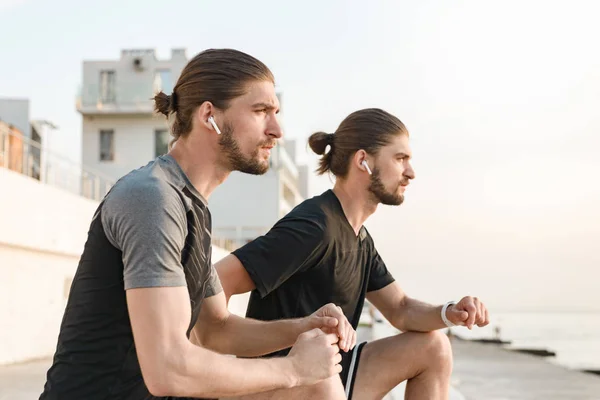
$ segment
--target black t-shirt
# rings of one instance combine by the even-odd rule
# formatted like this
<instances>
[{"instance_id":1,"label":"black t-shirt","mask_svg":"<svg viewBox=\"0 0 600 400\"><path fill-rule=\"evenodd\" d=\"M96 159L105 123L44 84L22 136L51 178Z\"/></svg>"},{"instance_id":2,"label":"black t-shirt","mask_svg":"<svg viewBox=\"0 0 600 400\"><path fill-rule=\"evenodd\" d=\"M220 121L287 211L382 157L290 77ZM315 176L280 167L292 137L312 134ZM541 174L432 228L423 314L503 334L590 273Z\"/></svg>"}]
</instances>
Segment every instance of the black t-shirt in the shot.
<instances>
[{"instance_id":1,"label":"black t-shirt","mask_svg":"<svg viewBox=\"0 0 600 400\"><path fill-rule=\"evenodd\" d=\"M357 328L365 298L367 292L381 289L394 281L374 246L373 239L363 226L357 236L345 215L340 202L331 189L320 195L304 201L283 218L267 233L233 252L251 276L256 288L251 294L246 317L262 320L273 320L306 317L327 303L334 303L340 307L353 327ZM290 349L275 353L284 356Z\"/></svg>"}]
</instances>

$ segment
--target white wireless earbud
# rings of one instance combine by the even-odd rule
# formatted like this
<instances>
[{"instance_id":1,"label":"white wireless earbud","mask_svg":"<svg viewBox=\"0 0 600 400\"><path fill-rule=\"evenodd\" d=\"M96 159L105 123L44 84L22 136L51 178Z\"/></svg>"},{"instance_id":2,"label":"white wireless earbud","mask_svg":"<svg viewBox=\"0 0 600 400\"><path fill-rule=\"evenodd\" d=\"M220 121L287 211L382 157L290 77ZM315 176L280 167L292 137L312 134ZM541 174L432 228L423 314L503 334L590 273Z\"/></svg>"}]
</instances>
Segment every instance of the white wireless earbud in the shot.
<instances>
[{"instance_id":1,"label":"white wireless earbud","mask_svg":"<svg viewBox=\"0 0 600 400\"><path fill-rule=\"evenodd\" d=\"M371 174L372 176L372 172L369 167L366 161L367 160L363 160L363 162L361 163L366 169L370 176Z\"/></svg>"},{"instance_id":2,"label":"white wireless earbud","mask_svg":"<svg viewBox=\"0 0 600 400\"><path fill-rule=\"evenodd\" d=\"M221 132L215 121L213 116L211 116L208 118L208 122L211 123L211 124L217 133L218 134L219 134L220 136Z\"/></svg>"}]
</instances>

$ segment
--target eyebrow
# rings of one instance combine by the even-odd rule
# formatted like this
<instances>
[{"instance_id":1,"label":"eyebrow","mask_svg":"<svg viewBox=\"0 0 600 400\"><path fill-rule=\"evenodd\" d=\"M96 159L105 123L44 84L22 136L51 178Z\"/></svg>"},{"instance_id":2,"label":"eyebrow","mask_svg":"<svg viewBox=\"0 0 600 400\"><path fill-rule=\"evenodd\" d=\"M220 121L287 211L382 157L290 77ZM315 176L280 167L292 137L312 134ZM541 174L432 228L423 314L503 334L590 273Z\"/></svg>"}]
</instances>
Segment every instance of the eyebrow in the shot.
<instances>
[{"instance_id":1,"label":"eyebrow","mask_svg":"<svg viewBox=\"0 0 600 400\"><path fill-rule=\"evenodd\" d=\"M277 113L279 112L279 108L278 108L272 104L268 103L260 102L252 105L252 108L259 109L257 108L264 109L262 108L269 110L276 110L276 114Z\"/></svg>"}]
</instances>

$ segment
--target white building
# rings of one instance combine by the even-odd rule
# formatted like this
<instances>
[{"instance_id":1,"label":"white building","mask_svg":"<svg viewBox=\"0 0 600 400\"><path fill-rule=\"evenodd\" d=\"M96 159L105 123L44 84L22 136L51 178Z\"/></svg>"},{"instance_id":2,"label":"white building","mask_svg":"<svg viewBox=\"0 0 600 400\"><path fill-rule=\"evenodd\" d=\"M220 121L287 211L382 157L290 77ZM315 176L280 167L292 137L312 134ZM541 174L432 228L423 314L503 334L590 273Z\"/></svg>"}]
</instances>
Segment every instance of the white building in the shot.
<instances>
[{"instance_id":1,"label":"white building","mask_svg":"<svg viewBox=\"0 0 600 400\"><path fill-rule=\"evenodd\" d=\"M158 60L154 50L123 50L119 60L105 61L85 61L83 65L83 82L80 96L77 101L77 109L82 115L82 164L116 179L141 166L167 151L169 136L168 129L164 116L153 113L153 95L161 89L169 95L188 60L184 49L173 49L169 60ZM295 142L289 141L272 151L272 169L266 174L259 177L235 173L210 197L210 207L213 218L213 229L215 241L224 246L231 247L251 239L270 228L276 221L306 196L306 173L299 171L295 159Z\"/></svg>"},{"instance_id":2,"label":"white building","mask_svg":"<svg viewBox=\"0 0 600 400\"><path fill-rule=\"evenodd\" d=\"M105 173L115 178L119 178L133 169L138 168L157 156L166 152L168 141L168 132L164 117L153 114L153 103L151 99L158 90L162 90L170 94L178 76L187 62L184 49L172 49L170 60L160 60L156 58L154 50L135 50L122 50L121 59L106 61L84 61L83 66L83 80L80 96L77 100L77 109L82 115L82 164Z\"/></svg>"}]
</instances>

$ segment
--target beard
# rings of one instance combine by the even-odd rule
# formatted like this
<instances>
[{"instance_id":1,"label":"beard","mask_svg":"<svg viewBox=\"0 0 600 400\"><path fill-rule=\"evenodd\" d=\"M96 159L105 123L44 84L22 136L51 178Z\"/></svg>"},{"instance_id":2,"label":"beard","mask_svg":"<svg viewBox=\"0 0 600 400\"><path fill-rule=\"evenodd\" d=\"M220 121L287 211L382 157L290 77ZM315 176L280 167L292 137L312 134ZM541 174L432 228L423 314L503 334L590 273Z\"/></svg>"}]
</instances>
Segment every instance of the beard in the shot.
<instances>
[{"instance_id":1,"label":"beard","mask_svg":"<svg viewBox=\"0 0 600 400\"><path fill-rule=\"evenodd\" d=\"M373 195L379 203L386 205L390 205L397 206L402 204L404 200L404 195L397 192L400 184L399 182L396 190L392 192L387 190L386 189L382 181L380 176L380 172L378 168L374 168L371 177L371 182L368 189Z\"/></svg>"},{"instance_id":2,"label":"beard","mask_svg":"<svg viewBox=\"0 0 600 400\"><path fill-rule=\"evenodd\" d=\"M221 150L225 153L230 164L231 170L254 175L262 175L268 171L270 164L268 160L261 160L259 156L259 151L261 147L269 144L272 142L266 141L258 145L254 151L248 156L244 155L233 135L234 131L233 127L230 123L226 122L223 127L222 132L219 138L219 143Z\"/></svg>"}]
</instances>

